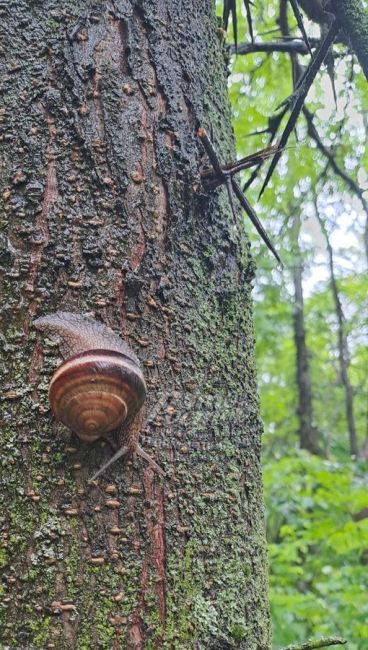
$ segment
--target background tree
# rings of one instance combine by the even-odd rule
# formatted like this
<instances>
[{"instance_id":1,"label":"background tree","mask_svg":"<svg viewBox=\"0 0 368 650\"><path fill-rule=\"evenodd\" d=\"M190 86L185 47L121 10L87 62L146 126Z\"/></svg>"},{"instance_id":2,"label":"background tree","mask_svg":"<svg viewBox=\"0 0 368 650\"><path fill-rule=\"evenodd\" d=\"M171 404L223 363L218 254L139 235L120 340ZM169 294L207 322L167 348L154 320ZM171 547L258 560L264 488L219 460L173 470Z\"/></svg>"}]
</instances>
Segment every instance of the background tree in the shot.
<instances>
[{"instance_id":1,"label":"background tree","mask_svg":"<svg viewBox=\"0 0 368 650\"><path fill-rule=\"evenodd\" d=\"M292 216L290 227L293 257L294 258L293 267L294 301L294 315L293 322L296 353L296 378L298 394L298 411L300 447L307 450L312 453L319 453L318 447L317 432L314 426L313 421L312 391L309 365L309 354L306 339L304 307L302 255L300 249L299 242L301 223L299 212Z\"/></svg>"},{"instance_id":2,"label":"background tree","mask_svg":"<svg viewBox=\"0 0 368 650\"><path fill-rule=\"evenodd\" d=\"M349 376L349 354L347 337L345 331L345 319L335 273L333 251L326 226L318 212L318 206L316 206L316 213L322 231L325 237L328 256L330 275L331 290L334 300L338 334L338 349L341 377L341 381L345 390L346 418L349 436L350 448L350 454L354 457L358 456L358 449L354 411L354 403L352 388Z\"/></svg>"}]
</instances>

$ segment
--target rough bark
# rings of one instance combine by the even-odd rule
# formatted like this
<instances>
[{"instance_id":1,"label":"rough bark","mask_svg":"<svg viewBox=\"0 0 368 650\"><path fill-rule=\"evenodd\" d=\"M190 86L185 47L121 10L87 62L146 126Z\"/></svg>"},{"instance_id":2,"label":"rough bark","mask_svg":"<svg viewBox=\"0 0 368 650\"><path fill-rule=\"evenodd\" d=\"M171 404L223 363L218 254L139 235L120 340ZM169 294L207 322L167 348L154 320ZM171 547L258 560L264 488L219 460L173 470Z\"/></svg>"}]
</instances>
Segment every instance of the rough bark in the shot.
<instances>
[{"instance_id":1,"label":"rough bark","mask_svg":"<svg viewBox=\"0 0 368 650\"><path fill-rule=\"evenodd\" d=\"M353 390L350 382L349 371L349 353L348 342L345 329L345 318L341 301L340 294L336 277L334 264L333 251L325 224L317 210L317 217L326 241L328 256L331 289L333 297L337 322L338 347L338 351L341 379L345 394L345 410L349 436L350 454L357 459L359 452L355 422Z\"/></svg>"},{"instance_id":2,"label":"rough bark","mask_svg":"<svg viewBox=\"0 0 368 650\"><path fill-rule=\"evenodd\" d=\"M332 4L334 11L340 20L346 35L349 39L365 75L368 80L368 14L366 6L364 8L362 0L332 0Z\"/></svg>"},{"instance_id":3,"label":"rough bark","mask_svg":"<svg viewBox=\"0 0 368 650\"><path fill-rule=\"evenodd\" d=\"M201 190L199 171L204 157L195 135L199 123L212 130L223 160L234 156L223 56L211 0L124 0L89 2L78 0L10 0L0 6L4 34L1 129L3 164L1 171L1 367L3 375L1 453L2 594L0 643L13 648L238 648L265 650L270 644L260 458L260 424L254 361L250 281L254 272L240 223L235 224L221 189L208 198ZM33 318L60 309L92 313L127 339L143 364L148 387L146 422L139 443L167 470L164 482L139 459L113 466L96 487L88 488L87 479L112 452L99 442L89 446L61 432L48 409L47 384L60 358L56 346L47 346L31 326Z\"/></svg>"},{"instance_id":4,"label":"rough bark","mask_svg":"<svg viewBox=\"0 0 368 650\"><path fill-rule=\"evenodd\" d=\"M309 356L306 339L302 277L302 258L299 246L299 236L301 223L299 213L294 213L292 221L291 234L292 240L294 261L293 266L294 300L295 298L293 323L294 325L294 337L296 349L296 376L298 395L298 407L297 411L299 422L299 430L300 448L308 450L310 453L319 454L318 438L317 431L313 424L313 415L312 392L309 362Z\"/></svg>"}]
</instances>

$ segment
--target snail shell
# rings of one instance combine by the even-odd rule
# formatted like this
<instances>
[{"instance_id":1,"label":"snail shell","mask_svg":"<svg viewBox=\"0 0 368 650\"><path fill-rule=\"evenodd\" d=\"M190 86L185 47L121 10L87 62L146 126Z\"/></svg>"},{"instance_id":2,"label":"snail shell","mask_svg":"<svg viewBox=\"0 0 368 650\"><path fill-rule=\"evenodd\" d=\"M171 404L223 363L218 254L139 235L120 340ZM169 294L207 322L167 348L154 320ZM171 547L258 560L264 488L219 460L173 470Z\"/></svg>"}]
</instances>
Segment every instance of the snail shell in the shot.
<instances>
[{"instance_id":1,"label":"snail shell","mask_svg":"<svg viewBox=\"0 0 368 650\"><path fill-rule=\"evenodd\" d=\"M56 418L69 427L84 441L92 443L104 434L116 429L124 423L128 424L142 407L146 394L146 384L136 356L125 342L109 328L86 316L67 312L58 312L33 321L36 327L58 342L59 348L66 359L57 369L52 378L49 389L49 399Z\"/></svg>"},{"instance_id":2,"label":"snail shell","mask_svg":"<svg viewBox=\"0 0 368 650\"><path fill-rule=\"evenodd\" d=\"M121 353L109 350L91 350L70 357L60 365L53 375L49 389L49 397L52 409L56 418L75 432L81 440L91 443L106 433L115 429L131 420L141 408L145 400L146 392L146 386L142 372L133 361Z\"/></svg>"},{"instance_id":3,"label":"snail shell","mask_svg":"<svg viewBox=\"0 0 368 650\"><path fill-rule=\"evenodd\" d=\"M85 315L66 312L58 312L36 319L33 323L35 327L57 342L61 353L65 360L57 369L52 378L49 389L49 398L55 417L75 432L81 440L91 443L108 432L119 428L124 430L123 444L113 457L105 463L93 477L92 481L105 471L117 459L128 455L133 448L159 475L164 476L164 472L157 464L137 443L138 431L134 431L133 424L128 431L128 426L141 408L145 400L146 386L137 356L121 338L106 326Z\"/></svg>"}]
</instances>

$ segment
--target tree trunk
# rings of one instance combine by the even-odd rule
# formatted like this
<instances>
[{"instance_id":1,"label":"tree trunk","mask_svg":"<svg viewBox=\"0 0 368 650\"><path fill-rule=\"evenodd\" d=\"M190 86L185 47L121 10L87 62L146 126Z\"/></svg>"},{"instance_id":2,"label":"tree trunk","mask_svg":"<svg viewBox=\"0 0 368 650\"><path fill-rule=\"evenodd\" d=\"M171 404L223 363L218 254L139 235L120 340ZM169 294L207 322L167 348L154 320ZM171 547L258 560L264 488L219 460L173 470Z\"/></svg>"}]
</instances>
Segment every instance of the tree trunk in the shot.
<instances>
[{"instance_id":1,"label":"tree trunk","mask_svg":"<svg viewBox=\"0 0 368 650\"><path fill-rule=\"evenodd\" d=\"M356 54L360 64L367 79L368 79L368 15L367 8L361 0L332 0L332 6L334 11L341 22L345 33L348 37Z\"/></svg>"},{"instance_id":2,"label":"tree trunk","mask_svg":"<svg viewBox=\"0 0 368 650\"><path fill-rule=\"evenodd\" d=\"M250 282L254 272L240 222L235 223L221 189L208 198L200 188L200 166L207 162L195 133L199 124L213 128L215 142L225 160L234 156L224 61L211 0L117 0L109 2L11 0L0 7L6 45L1 81L3 97L1 132L4 164L1 169L2 227L2 392L1 481L3 543L1 557L3 577L1 642L5 648L238 648L265 650L270 644L260 457L261 430L254 361ZM140 444L167 471L164 481L138 458L111 466L96 486L89 487L88 478L111 454L110 447L99 442L89 445L61 432L49 410L46 386L61 357L32 327L33 318L60 310L90 313L126 338L141 360L149 390Z\"/></svg>"},{"instance_id":3,"label":"tree trunk","mask_svg":"<svg viewBox=\"0 0 368 650\"><path fill-rule=\"evenodd\" d=\"M353 392L349 376L349 353L347 337L345 331L345 319L336 278L334 266L333 251L328 234L326 226L316 209L317 217L326 241L330 274L330 278L331 288L335 306L338 330L338 350L341 378L345 393L345 409L349 435L350 453L352 456L357 457L359 453L354 413L353 396Z\"/></svg>"},{"instance_id":4,"label":"tree trunk","mask_svg":"<svg viewBox=\"0 0 368 650\"><path fill-rule=\"evenodd\" d=\"M312 393L309 363L309 355L306 342L306 335L304 317L304 305L302 279L302 269L301 252L299 246L299 236L301 223L299 213L294 213L292 221L291 234L294 258L293 271L294 295L295 299L294 312L294 336L296 351L297 370L296 374L298 394L298 408L297 412L299 420L299 431L300 447L307 450L311 453L318 454L319 452L317 435L317 431L313 424L313 416Z\"/></svg>"}]
</instances>

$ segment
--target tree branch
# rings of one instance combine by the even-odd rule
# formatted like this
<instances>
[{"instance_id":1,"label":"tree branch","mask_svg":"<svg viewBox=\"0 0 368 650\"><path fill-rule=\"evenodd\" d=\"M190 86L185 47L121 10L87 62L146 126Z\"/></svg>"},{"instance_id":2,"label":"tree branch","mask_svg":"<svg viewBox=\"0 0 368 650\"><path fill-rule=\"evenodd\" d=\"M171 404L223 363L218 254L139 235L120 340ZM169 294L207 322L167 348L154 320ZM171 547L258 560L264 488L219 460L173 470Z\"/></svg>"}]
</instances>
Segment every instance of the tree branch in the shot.
<instances>
[{"instance_id":1,"label":"tree branch","mask_svg":"<svg viewBox=\"0 0 368 650\"><path fill-rule=\"evenodd\" d=\"M259 197L262 195L281 156L282 150L286 145L290 134L294 128L308 92L340 28L340 22L336 19L331 25L329 30L325 38L321 43L313 59L307 69L298 81L293 94L289 99L287 106L291 100L291 112L290 116L279 142L280 151L276 153L272 160L260 192Z\"/></svg>"},{"instance_id":2,"label":"tree branch","mask_svg":"<svg viewBox=\"0 0 368 650\"><path fill-rule=\"evenodd\" d=\"M254 43L242 43L238 45L237 52L234 45L230 45L230 54L242 54L244 55L256 52L274 52L276 51L289 53L294 52L301 54L309 54L308 49L305 43L302 39L294 38L296 39L274 41ZM312 48L316 48L320 42L319 39L311 38L309 40Z\"/></svg>"},{"instance_id":3,"label":"tree branch","mask_svg":"<svg viewBox=\"0 0 368 650\"><path fill-rule=\"evenodd\" d=\"M346 172L341 169L336 162L334 157L330 150L325 146L318 133L313 121L313 115L304 105L303 112L307 122L308 135L316 142L317 146L321 152L327 159L333 170L347 185L354 195L355 194L360 200L363 208L368 218L368 205L363 195L363 191L351 177L346 174Z\"/></svg>"},{"instance_id":4,"label":"tree branch","mask_svg":"<svg viewBox=\"0 0 368 650\"><path fill-rule=\"evenodd\" d=\"M313 650L334 645L345 645L348 641L338 638L331 637L327 637L317 640L310 640L300 645L296 644L290 645L281 650Z\"/></svg>"}]
</instances>

